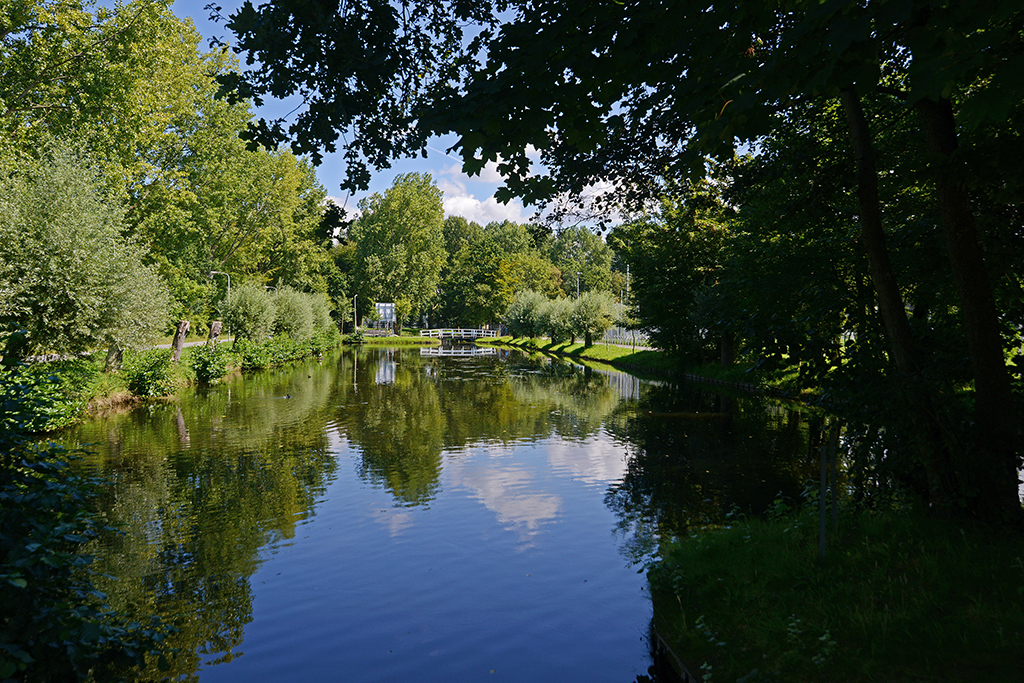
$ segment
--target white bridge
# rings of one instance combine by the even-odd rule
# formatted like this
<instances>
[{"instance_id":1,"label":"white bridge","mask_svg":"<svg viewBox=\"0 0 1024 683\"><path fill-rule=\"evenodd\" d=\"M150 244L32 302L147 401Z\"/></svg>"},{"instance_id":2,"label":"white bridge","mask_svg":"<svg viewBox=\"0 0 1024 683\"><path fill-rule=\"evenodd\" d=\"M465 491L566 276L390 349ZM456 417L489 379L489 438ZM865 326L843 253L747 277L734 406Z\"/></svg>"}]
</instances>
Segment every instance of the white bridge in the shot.
<instances>
[{"instance_id":1,"label":"white bridge","mask_svg":"<svg viewBox=\"0 0 1024 683\"><path fill-rule=\"evenodd\" d=\"M494 337L498 336L498 330L475 329L463 328L439 328L435 329L422 329L419 336L443 339L472 339Z\"/></svg>"}]
</instances>

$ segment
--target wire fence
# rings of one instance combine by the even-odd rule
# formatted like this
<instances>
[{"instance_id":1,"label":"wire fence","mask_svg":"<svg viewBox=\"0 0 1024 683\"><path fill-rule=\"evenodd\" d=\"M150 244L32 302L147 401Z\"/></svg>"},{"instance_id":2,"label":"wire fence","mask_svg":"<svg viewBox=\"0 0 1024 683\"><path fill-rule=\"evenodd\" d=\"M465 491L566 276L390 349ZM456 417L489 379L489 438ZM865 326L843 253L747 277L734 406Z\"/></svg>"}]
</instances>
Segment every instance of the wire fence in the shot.
<instances>
[{"instance_id":1,"label":"wire fence","mask_svg":"<svg viewBox=\"0 0 1024 683\"><path fill-rule=\"evenodd\" d=\"M644 332L637 330L620 327L613 327L606 331L602 338L602 342L625 346L642 347L649 347L650 343L649 336Z\"/></svg>"}]
</instances>

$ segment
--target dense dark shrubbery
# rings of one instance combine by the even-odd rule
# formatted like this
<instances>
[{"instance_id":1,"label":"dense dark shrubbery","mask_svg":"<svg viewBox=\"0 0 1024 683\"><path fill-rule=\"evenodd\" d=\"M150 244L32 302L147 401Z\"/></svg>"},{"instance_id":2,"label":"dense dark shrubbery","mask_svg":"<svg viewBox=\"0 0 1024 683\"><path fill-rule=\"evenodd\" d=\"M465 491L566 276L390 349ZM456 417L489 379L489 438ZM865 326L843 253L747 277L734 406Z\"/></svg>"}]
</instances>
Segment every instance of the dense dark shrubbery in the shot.
<instances>
[{"instance_id":1,"label":"dense dark shrubbery","mask_svg":"<svg viewBox=\"0 0 1024 683\"><path fill-rule=\"evenodd\" d=\"M127 622L109 609L104 596L93 585L89 570L92 558L81 551L85 544L109 528L101 523L92 506L100 481L79 476L68 466L72 454L52 444L43 446L29 441L21 434L46 422L47 418L34 412L46 403L32 385L12 383L5 377L3 403L4 412L0 432L0 606L0 681L125 681L127 668L143 664L147 655L157 656L166 667L160 649L166 630L156 618L147 626Z\"/></svg>"},{"instance_id":2,"label":"dense dark shrubbery","mask_svg":"<svg viewBox=\"0 0 1024 683\"><path fill-rule=\"evenodd\" d=\"M98 365L85 359L76 359L57 363L17 366L0 370L0 407L4 416L0 428L7 429L15 428L30 432L49 431L67 426L77 421L85 407L90 385L100 372Z\"/></svg>"}]
</instances>

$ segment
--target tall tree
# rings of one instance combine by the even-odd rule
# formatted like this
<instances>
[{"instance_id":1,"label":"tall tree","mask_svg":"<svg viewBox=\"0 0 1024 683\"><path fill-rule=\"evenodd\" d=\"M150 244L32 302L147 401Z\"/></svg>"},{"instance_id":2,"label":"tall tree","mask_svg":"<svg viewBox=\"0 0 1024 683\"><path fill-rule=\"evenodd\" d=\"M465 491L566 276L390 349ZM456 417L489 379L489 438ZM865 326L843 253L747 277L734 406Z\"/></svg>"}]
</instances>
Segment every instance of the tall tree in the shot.
<instances>
[{"instance_id":1,"label":"tall tree","mask_svg":"<svg viewBox=\"0 0 1024 683\"><path fill-rule=\"evenodd\" d=\"M775 4L686 2L625 4L602 2L568 5L550 0L498 3L504 22L496 32L482 31L478 42L452 54L424 79L402 78L411 71L394 68L375 92L400 105L386 127L374 116L362 117L354 153L387 155L420 151L426 132L456 132L466 172L496 161L508 184L498 197L542 201L559 192L581 193L596 182L613 183L608 202L625 200L637 206L688 174L703 171L705 157L730 158L738 142L753 142L772 131L782 113L809 99L840 99L847 116L853 156L856 160L861 236L890 349L910 384L927 384L898 283L891 266L874 165L874 134L862 110L865 95L892 90L919 119L919 136L930 148L905 150L921 168L929 167L952 274L957 284L974 384L976 435L955 456L943 445L929 404L935 392L925 388L911 407L923 456L933 464L932 502L950 511L962 501L978 515L1019 514L1016 484L1016 412L1000 336L1000 316L970 202L970 169L958 165L969 158L956 129L958 121L976 130L1010 111L1022 98L1022 12L1019 4L987 0L969 7L946 0L873 0L866 2L791 0ZM263 19L288 17L290 32L310 31L318 41L281 41L280 28L244 9L232 24L241 34L240 49L271 63L274 92L337 93L333 86L351 78L351 68L329 69L334 56L310 49L340 35L332 28L366 16L360 3L316 18L321 27L315 28L286 1L262 8ZM394 11L383 13L386 40L375 44L408 58L401 66L413 70L424 65L425 44L451 46L455 30L421 30ZM439 11L492 24L488 2L465 3L415 2L419 19ZM299 146L322 142L330 117L316 115L320 102L313 102L311 120L293 129ZM535 173L528 155L539 148L549 173ZM415 134L373 136L372 130L395 131L414 123ZM251 79L254 91L271 92L270 79ZM487 49L482 66L476 59L483 44Z\"/></svg>"},{"instance_id":2,"label":"tall tree","mask_svg":"<svg viewBox=\"0 0 1024 683\"><path fill-rule=\"evenodd\" d=\"M384 302L410 301L414 314L426 309L438 287L441 268L445 260L442 195L429 174L411 173L397 176L392 187L382 195L376 193L360 202L361 215L350 230L350 237L355 243L355 286L365 301Z\"/></svg>"},{"instance_id":3,"label":"tall tree","mask_svg":"<svg viewBox=\"0 0 1024 683\"><path fill-rule=\"evenodd\" d=\"M552 261L561 271L566 292L575 295L577 279L580 293L591 291L607 291L611 289L611 275L612 251L602 238L583 226L572 226L559 232L554 239L551 249Z\"/></svg>"}]
</instances>

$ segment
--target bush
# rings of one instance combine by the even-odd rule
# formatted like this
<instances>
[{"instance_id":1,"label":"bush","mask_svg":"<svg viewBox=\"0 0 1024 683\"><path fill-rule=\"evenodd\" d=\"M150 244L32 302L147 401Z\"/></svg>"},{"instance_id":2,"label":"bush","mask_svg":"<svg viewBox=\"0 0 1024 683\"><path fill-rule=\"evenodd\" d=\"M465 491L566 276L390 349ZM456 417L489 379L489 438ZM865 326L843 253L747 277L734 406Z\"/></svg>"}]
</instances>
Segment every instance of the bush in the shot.
<instances>
[{"instance_id":1,"label":"bush","mask_svg":"<svg viewBox=\"0 0 1024 683\"><path fill-rule=\"evenodd\" d=\"M600 336L613 325L617 313L614 298L609 292L591 290L583 294L574 304L572 317L574 333L585 337L585 343L588 347L593 344L593 339Z\"/></svg>"},{"instance_id":2,"label":"bush","mask_svg":"<svg viewBox=\"0 0 1024 683\"><path fill-rule=\"evenodd\" d=\"M319 333L335 327L334 321L331 316L331 305L328 298L325 294L315 293L309 295L310 307L313 323L314 330Z\"/></svg>"},{"instance_id":3,"label":"bush","mask_svg":"<svg viewBox=\"0 0 1024 683\"><path fill-rule=\"evenodd\" d=\"M3 416L0 429L11 429L16 425L21 429L34 432L55 430L71 425L79 420L99 378L102 374L98 363L82 358L50 363L18 366L0 370L0 412Z\"/></svg>"},{"instance_id":4,"label":"bush","mask_svg":"<svg viewBox=\"0 0 1024 683\"><path fill-rule=\"evenodd\" d=\"M223 345L211 347L207 345L191 347L191 366L198 382L208 384L217 382L227 373L229 355Z\"/></svg>"},{"instance_id":5,"label":"bush","mask_svg":"<svg viewBox=\"0 0 1024 683\"><path fill-rule=\"evenodd\" d=\"M546 301L540 309L539 315L543 328L554 343L560 343L565 341L574 334L573 319L574 306L572 301L564 298Z\"/></svg>"},{"instance_id":6,"label":"bush","mask_svg":"<svg viewBox=\"0 0 1024 683\"><path fill-rule=\"evenodd\" d=\"M274 298L275 310L274 331L277 336L286 335L300 342L308 340L314 332L314 319L312 309L313 297L288 287L281 287Z\"/></svg>"},{"instance_id":7,"label":"bush","mask_svg":"<svg viewBox=\"0 0 1024 683\"><path fill-rule=\"evenodd\" d=\"M132 354L125 366L124 372L129 390L134 394L138 396L154 397L163 396L173 393L175 387L172 377L171 353L166 350L149 350Z\"/></svg>"},{"instance_id":8,"label":"bush","mask_svg":"<svg viewBox=\"0 0 1024 683\"><path fill-rule=\"evenodd\" d=\"M259 342L267 338L273 329L275 320L275 306L271 295L262 286L252 283L246 283L234 289L229 299L226 321L236 339L250 340Z\"/></svg>"},{"instance_id":9,"label":"bush","mask_svg":"<svg viewBox=\"0 0 1024 683\"><path fill-rule=\"evenodd\" d=\"M518 337L534 337L541 336L544 331L541 310L548 300L544 295L533 291L521 291L516 295L505 314L503 320L512 335Z\"/></svg>"}]
</instances>

